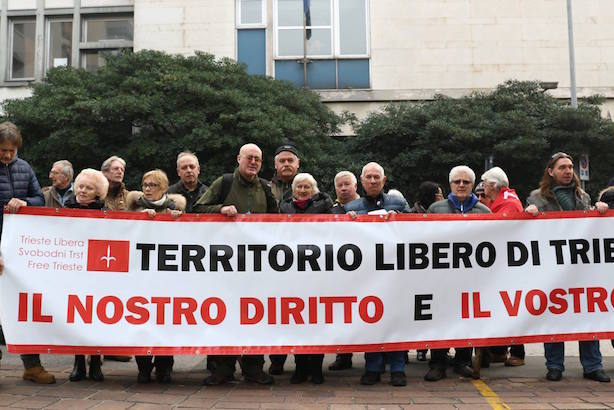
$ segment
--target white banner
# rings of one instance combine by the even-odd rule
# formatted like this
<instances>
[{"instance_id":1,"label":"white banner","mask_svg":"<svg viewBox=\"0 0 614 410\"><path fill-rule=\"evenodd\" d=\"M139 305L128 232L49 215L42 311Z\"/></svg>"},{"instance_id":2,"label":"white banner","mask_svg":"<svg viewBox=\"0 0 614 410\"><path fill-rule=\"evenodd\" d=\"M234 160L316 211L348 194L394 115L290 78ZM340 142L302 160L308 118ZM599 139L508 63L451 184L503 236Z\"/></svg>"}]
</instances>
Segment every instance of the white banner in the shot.
<instances>
[{"instance_id":1,"label":"white banner","mask_svg":"<svg viewBox=\"0 0 614 410\"><path fill-rule=\"evenodd\" d=\"M601 216L596 212L553 213L536 218L524 214L513 216L394 215L387 222L382 216L363 216L354 221L345 216L243 215L231 220L219 215L185 215L174 221L166 214L152 220L142 213L65 210L26 207L17 215L5 215L1 246L6 268L0 279L0 314L10 352L138 354L284 353L378 351L455 346L477 346L545 341L614 338L614 211Z\"/></svg>"}]
</instances>

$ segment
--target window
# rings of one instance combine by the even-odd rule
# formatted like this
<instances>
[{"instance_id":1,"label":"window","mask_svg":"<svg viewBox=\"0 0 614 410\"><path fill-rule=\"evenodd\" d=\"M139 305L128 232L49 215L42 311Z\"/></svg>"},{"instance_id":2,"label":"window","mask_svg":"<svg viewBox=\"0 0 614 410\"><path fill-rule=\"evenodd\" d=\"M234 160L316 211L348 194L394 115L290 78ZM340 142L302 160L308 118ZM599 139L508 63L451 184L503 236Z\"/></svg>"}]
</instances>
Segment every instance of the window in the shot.
<instances>
[{"instance_id":1,"label":"window","mask_svg":"<svg viewBox=\"0 0 614 410\"><path fill-rule=\"evenodd\" d=\"M10 79L34 79L35 55L35 37L36 25L35 20L12 20L10 23L10 37L9 41L10 45L9 71Z\"/></svg>"},{"instance_id":2,"label":"window","mask_svg":"<svg viewBox=\"0 0 614 410\"><path fill-rule=\"evenodd\" d=\"M122 49L132 49L133 43L133 16L120 16L108 17L104 17L96 17L84 19L82 29L82 43L80 44L81 54L81 66L89 70L93 70L105 64L105 54L116 54Z\"/></svg>"},{"instance_id":3,"label":"window","mask_svg":"<svg viewBox=\"0 0 614 410\"><path fill-rule=\"evenodd\" d=\"M304 2L303 0L275 0L275 78L289 81L296 85L320 89L355 88L369 88L370 80L369 67L368 0L312 0ZM309 13L304 13L304 5L309 5Z\"/></svg>"},{"instance_id":4,"label":"window","mask_svg":"<svg viewBox=\"0 0 614 410\"><path fill-rule=\"evenodd\" d=\"M266 23L266 2L262 0L237 0L237 28L242 28L265 27Z\"/></svg>"},{"instance_id":5,"label":"window","mask_svg":"<svg viewBox=\"0 0 614 410\"><path fill-rule=\"evenodd\" d=\"M276 57L281 58L298 58L304 56L304 43L306 43L306 55L313 58L332 57L342 58L349 57L368 57L367 16L367 0L310 0L310 25L304 26L303 0L277 0L276 29Z\"/></svg>"},{"instance_id":6,"label":"window","mask_svg":"<svg viewBox=\"0 0 614 410\"><path fill-rule=\"evenodd\" d=\"M236 18L237 30L237 61L247 65L247 73L254 75L266 75L266 1L262 0L236 0L236 6L237 14Z\"/></svg>"},{"instance_id":7,"label":"window","mask_svg":"<svg viewBox=\"0 0 614 410\"><path fill-rule=\"evenodd\" d=\"M46 34L47 43L46 54L46 69L63 66L70 66L72 63L72 20L68 19L55 19L47 21Z\"/></svg>"}]
</instances>

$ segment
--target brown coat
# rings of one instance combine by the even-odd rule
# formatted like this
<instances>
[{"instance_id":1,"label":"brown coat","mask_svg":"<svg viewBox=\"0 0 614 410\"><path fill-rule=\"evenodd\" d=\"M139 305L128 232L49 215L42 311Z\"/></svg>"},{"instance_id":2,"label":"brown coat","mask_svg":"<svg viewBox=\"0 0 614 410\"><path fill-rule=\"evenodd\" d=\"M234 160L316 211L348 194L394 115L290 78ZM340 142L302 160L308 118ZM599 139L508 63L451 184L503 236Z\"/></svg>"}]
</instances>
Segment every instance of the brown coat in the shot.
<instances>
[{"instance_id":1,"label":"brown coat","mask_svg":"<svg viewBox=\"0 0 614 410\"><path fill-rule=\"evenodd\" d=\"M130 191L127 196L126 202L128 211L142 211L146 209L154 209L156 212L167 213L171 210L176 210L185 211L186 201L185 197L179 194L167 194L167 199L165 203L159 207L148 208L140 201L144 194L140 191Z\"/></svg>"},{"instance_id":2,"label":"brown coat","mask_svg":"<svg viewBox=\"0 0 614 410\"><path fill-rule=\"evenodd\" d=\"M129 191L126 189L124 184L122 183L119 187L115 188L109 186L107 197L105 199L105 208L109 210L116 210L118 211L127 210L127 198Z\"/></svg>"}]
</instances>

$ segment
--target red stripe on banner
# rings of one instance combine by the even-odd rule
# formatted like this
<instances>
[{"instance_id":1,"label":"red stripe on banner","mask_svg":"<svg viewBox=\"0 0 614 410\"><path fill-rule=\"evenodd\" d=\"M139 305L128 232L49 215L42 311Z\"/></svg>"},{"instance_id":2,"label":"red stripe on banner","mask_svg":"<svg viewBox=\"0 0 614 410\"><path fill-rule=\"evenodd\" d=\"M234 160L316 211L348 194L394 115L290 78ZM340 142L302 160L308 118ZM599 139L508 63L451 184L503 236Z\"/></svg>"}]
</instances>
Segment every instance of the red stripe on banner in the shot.
<instances>
[{"instance_id":1,"label":"red stripe on banner","mask_svg":"<svg viewBox=\"0 0 614 410\"><path fill-rule=\"evenodd\" d=\"M222 347L200 346L166 347L120 346L79 346L57 345L24 345L7 344L8 352L17 354L32 353L61 354L88 354L121 355L201 355L209 354L224 355L265 354L345 353L354 352L401 351L406 350L457 347L475 347L500 346L531 343L576 341L583 340L607 340L614 339L614 332L600 332L596 333L578 333L511 337L427 341L374 344L291 346L226 346Z\"/></svg>"},{"instance_id":2,"label":"red stripe on banner","mask_svg":"<svg viewBox=\"0 0 614 410\"><path fill-rule=\"evenodd\" d=\"M318 214L240 214L234 217L227 217L220 214L184 214L175 220L170 214L159 213L153 218L142 212L85 210L75 209L38 207L29 206L20 208L18 214L40 216L57 216L102 219L137 220L191 222L329 222L375 222L398 221L431 221L496 220L528 220L596 217L614 217L614 210L609 210L601 215L598 210L586 211L571 211L542 213L538 216L534 217L527 213L467 214L391 214L387 220L385 215L359 215L354 221L348 215Z\"/></svg>"}]
</instances>

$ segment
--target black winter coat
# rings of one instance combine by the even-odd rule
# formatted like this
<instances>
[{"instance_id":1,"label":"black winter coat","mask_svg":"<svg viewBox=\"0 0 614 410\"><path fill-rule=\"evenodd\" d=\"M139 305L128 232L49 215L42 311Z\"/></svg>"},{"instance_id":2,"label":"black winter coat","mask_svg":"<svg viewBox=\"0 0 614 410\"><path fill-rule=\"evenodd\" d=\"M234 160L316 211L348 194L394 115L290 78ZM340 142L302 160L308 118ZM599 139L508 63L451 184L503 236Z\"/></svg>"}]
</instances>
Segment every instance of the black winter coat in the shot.
<instances>
[{"instance_id":1,"label":"black winter coat","mask_svg":"<svg viewBox=\"0 0 614 410\"><path fill-rule=\"evenodd\" d=\"M17 157L9 164L0 164L0 206L4 207L12 198L17 198L25 201L28 206L44 206L44 198L39 184L33 170L27 162ZM0 212L0 232L1 232L3 216Z\"/></svg>"},{"instance_id":2,"label":"black winter coat","mask_svg":"<svg viewBox=\"0 0 614 410\"><path fill-rule=\"evenodd\" d=\"M280 213L291 214L303 213L308 214L323 214L332 213L331 209L333 205L332 199L326 193L320 192L312 197L304 210L295 205L292 198L287 199L280 204Z\"/></svg>"}]
</instances>

